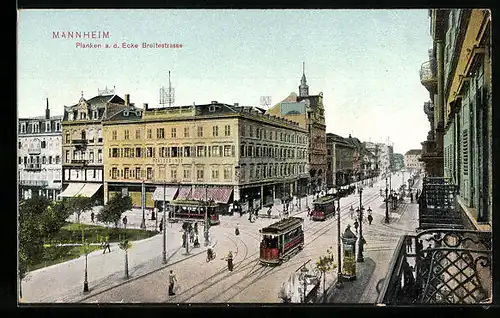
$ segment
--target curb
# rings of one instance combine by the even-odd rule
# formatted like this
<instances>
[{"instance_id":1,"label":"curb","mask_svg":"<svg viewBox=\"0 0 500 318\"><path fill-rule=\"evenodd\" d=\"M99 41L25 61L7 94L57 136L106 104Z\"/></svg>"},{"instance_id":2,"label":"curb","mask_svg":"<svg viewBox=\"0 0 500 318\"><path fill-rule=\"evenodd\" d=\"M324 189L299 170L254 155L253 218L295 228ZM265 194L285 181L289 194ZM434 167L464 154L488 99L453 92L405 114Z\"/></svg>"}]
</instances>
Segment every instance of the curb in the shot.
<instances>
[{"instance_id":1,"label":"curb","mask_svg":"<svg viewBox=\"0 0 500 318\"><path fill-rule=\"evenodd\" d=\"M173 263L163 264L158 268L146 273L130 278L125 281L119 282L96 292L88 295L84 297L77 300L69 301L72 302L78 303L106 292L120 286L124 285L128 283L147 276L181 262L206 252L204 250L197 253L192 254L188 256L174 262ZM172 256L182 249L181 246L176 252L172 254ZM218 241L217 239L213 245L213 246L217 245Z\"/></svg>"}]
</instances>

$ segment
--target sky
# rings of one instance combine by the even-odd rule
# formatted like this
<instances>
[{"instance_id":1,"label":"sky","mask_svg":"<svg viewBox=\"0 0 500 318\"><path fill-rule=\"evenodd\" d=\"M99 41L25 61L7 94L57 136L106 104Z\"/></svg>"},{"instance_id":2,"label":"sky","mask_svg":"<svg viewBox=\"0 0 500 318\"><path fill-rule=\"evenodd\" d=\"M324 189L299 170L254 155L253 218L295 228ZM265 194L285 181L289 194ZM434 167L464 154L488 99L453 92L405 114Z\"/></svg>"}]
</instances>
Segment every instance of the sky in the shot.
<instances>
[{"instance_id":1,"label":"sky","mask_svg":"<svg viewBox=\"0 0 500 318\"><path fill-rule=\"evenodd\" d=\"M47 97L52 115L63 115L63 105L75 105L82 95L88 100L98 94L98 89L114 88L117 95L130 94L130 100L138 106L148 102L150 107L159 107L160 88L169 86L168 72L171 71L171 84L175 91L175 105L205 104L215 100L221 103L260 106L261 96L270 96L274 106L294 91L297 95L304 61L310 96L323 92L327 131L346 137L350 134L362 141L386 142L388 137L396 152L404 153L410 149L420 149L430 127L422 105L430 99L427 90L420 84L419 73L421 64L428 60L428 50L432 45L429 29L428 10L308 10L247 10L157 9L151 10L99 9L45 10L18 10L17 45L17 108L19 117L43 116ZM77 39L61 38L61 32L105 32L109 37ZM142 48L142 42L182 44L182 48ZM77 48L77 42L85 44L101 44L101 48ZM123 48L122 43L137 44L139 48ZM54 38L54 32L59 32L59 38Z\"/></svg>"}]
</instances>

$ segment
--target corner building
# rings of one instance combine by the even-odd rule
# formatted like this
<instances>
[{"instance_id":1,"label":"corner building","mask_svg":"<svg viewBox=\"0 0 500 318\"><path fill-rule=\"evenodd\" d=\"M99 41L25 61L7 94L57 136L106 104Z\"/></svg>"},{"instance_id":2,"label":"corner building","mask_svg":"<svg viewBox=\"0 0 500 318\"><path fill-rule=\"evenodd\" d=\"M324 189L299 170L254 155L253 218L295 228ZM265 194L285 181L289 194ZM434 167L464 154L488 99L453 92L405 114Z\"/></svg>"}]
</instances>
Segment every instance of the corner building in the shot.
<instances>
[{"instance_id":1,"label":"corner building","mask_svg":"<svg viewBox=\"0 0 500 318\"><path fill-rule=\"evenodd\" d=\"M263 110L252 107L223 104L213 100L212 104L155 108L149 108L145 103L143 113L122 110L103 123L104 149L104 195L106 201L115 193L128 193L132 198L134 206L151 208L173 199L191 199L205 201L207 197L221 204L227 204L233 201L242 201L254 206L262 206L295 193L299 178L307 178L308 150L307 131L294 122L265 114Z\"/></svg>"}]
</instances>

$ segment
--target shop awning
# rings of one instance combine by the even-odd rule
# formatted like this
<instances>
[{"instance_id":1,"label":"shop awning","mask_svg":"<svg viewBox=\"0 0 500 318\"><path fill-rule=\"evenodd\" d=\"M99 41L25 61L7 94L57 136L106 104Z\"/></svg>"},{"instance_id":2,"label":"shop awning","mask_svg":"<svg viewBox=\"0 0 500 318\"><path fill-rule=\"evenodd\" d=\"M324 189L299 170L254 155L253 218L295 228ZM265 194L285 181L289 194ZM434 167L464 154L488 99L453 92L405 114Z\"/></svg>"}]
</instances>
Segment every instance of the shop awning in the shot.
<instances>
[{"instance_id":1,"label":"shop awning","mask_svg":"<svg viewBox=\"0 0 500 318\"><path fill-rule=\"evenodd\" d=\"M178 190L178 188L176 187L171 187L157 186L151 198L155 201L164 201L162 200L168 201L172 201Z\"/></svg>"},{"instance_id":2,"label":"shop awning","mask_svg":"<svg viewBox=\"0 0 500 318\"><path fill-rule=\"evenodd\" d=\"M73 197L77 195L84 186L86 184L82 183L70 183L63 192L62 192L57 196L62 197Z\"/></svg>"},{"instance_id":3,"label":"shop awning","mask_svg":"<svg viewBox=\"0 0 500 318\"><path fill-rule=\"evenodd\" d=\"M191 199L191 187L180 187L178 193L176 200L187 200Z\"/></svg>"},{"instance_id":4,"label":"shop awning","mask_svg":"<svg viewBox=\"0 0 500 318\"><path fill-rule=\"evenodd\" d=\"M232 187L199 187L194 189L192 196L192 199L197 200L206 201L208 197L208 199L213 199L216 203L220 203L227 204L233 189Z\"/></svg>"},{"instance_id":5,"label":"shop awning","mask_svg":"<svg viewBox=\"0 0 500 318\"><path fill-rule=\"evenodd\" d=\"M76 196L87 197L92 197L102 186L102 184L92 183L86 183L83 187L77 194Z\"/></svg>"}]
</instances>

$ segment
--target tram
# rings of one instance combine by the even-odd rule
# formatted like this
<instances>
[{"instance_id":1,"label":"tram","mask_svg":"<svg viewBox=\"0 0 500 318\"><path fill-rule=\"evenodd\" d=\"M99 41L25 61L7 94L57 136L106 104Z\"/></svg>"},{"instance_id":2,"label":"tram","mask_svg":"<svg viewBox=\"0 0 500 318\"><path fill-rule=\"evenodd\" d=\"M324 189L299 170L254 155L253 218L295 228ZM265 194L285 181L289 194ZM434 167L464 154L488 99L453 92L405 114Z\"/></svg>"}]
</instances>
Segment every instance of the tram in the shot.
<instances>
[{"instance_id":1,"label":"tram","mask_svg":"<svg viewBox=\"0 0 500 318\"><path fill-rule=\"evenodd\" d=\"M336 215L335 214L335 196L331 195L327 195L314 200L313 205L314 207L312 212L312 220L317 221L323 221L327 219L328 217Z\"/></svg>"},{"instance_id":2,"label":"tram","mask_svg":"<svg viewBox=\"0 0 500 318\"><path fill-rule=\"evenodd\" d=\"M220 224L219 216L221 207L217 203L211 202L202 202L194 200L173 200L168 204L171 208L169 212L169 220L198 220L201 222L205 222L205 208L208 215L209 223L211 225L216 225Z\"/></svg>"},{"instance_id":3,"label":"tram","mask_svg":"<svg viewBox=\"0 0 500 318\"><path fill-rule=\"evenodd\" d=\"M260 244L260 263L264 265L279 265L283 262L287 261L291 256L299 252L304 246L303 219L298 217L289 217L259 230L262 236L262 240Z\"/></svg>"}]
</instances>

